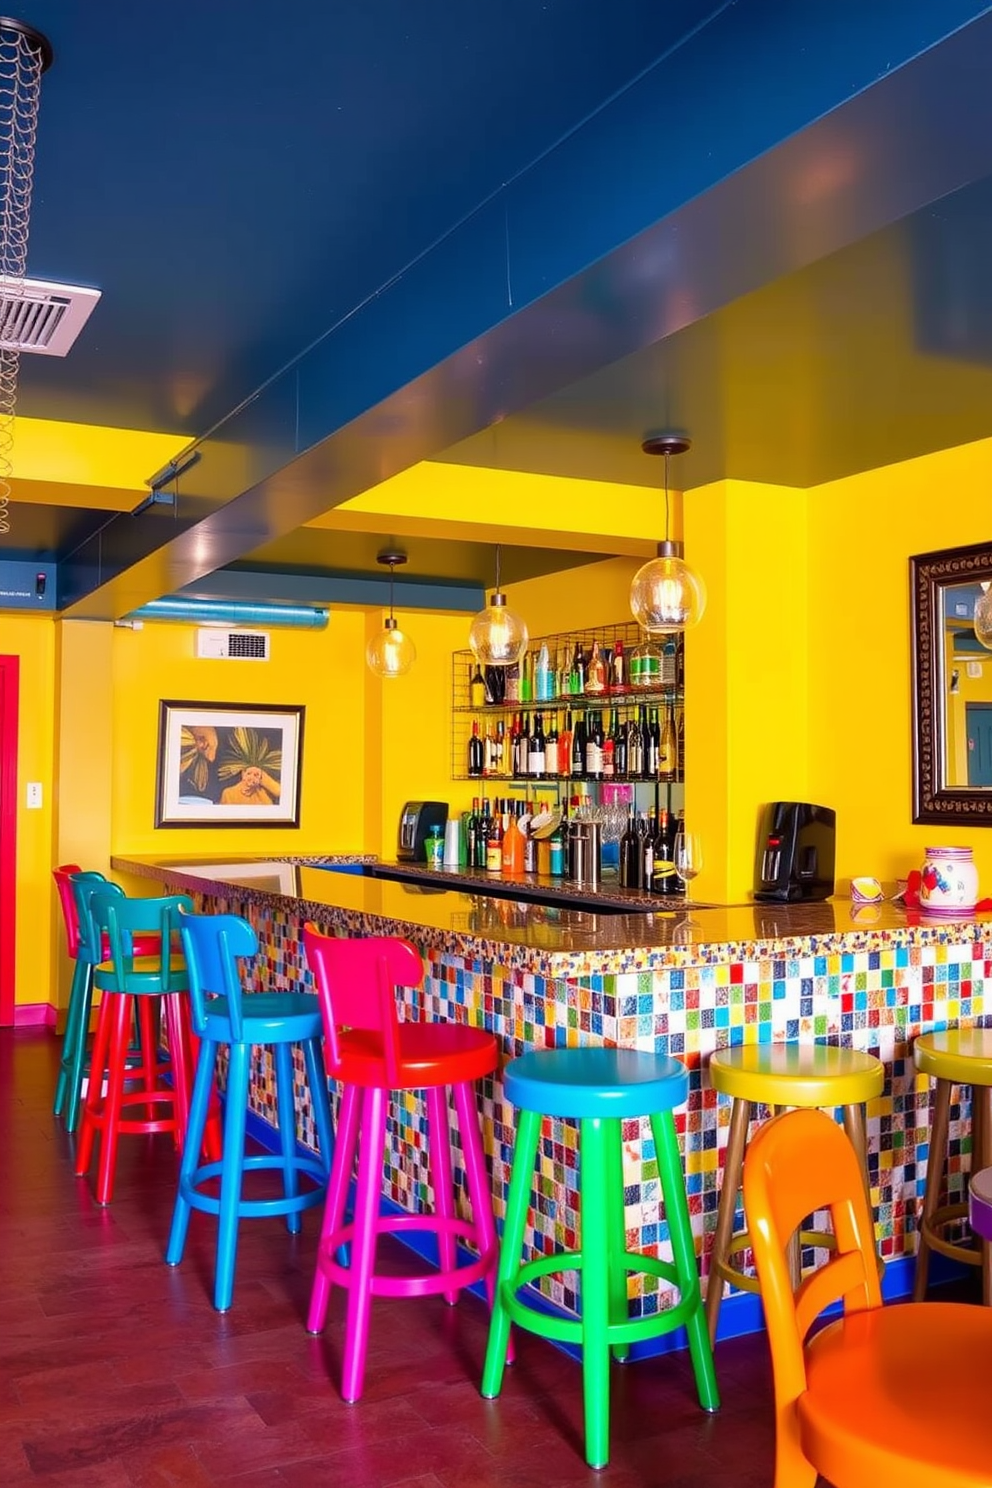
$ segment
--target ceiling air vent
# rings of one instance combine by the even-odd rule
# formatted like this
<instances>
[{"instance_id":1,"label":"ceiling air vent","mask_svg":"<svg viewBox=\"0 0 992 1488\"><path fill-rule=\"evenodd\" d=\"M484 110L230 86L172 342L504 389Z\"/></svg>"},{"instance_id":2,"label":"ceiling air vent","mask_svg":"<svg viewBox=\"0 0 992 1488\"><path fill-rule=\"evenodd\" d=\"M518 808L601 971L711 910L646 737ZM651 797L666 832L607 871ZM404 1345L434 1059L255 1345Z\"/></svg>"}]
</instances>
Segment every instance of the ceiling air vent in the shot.
<instances>
[{"instance_id":1,"label":"ceiling air vent","mask_svg":"<svg viewBox=\"0 0 992 1488\"><path fill-rule=\"evenodd\" d=\"M222 659L238 659L268 661L270 653L270 637L268 633L245 630L226 631L218 628L201 628L196 631L196 654L197 658Z\"/></svg>"},{"instance_id":2,"label":"ceiling air vent","mask_svg":"<svg viewBox=\"0 0 992 1488\"><path fill-rule=\"evenodd\" d=\"M21 352L64 357L77 338L101 295L98 290L29 279L12 283L0 276L0 344Z\"/></svg>"}]
</instances>

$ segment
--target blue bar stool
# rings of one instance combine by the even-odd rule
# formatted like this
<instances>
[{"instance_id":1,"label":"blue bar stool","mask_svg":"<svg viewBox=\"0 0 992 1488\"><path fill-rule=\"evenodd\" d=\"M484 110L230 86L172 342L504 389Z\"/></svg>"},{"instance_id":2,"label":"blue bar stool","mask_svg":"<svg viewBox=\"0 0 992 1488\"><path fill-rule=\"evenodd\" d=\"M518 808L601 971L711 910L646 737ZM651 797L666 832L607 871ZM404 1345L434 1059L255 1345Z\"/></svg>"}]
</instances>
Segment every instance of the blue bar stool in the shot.
<instances>
[{"instance_id":1,"label":"blue bar stool","mask_svg":"<svg viewBox=\"0 0 992 1488\"><path fill-rule=\"evenodd\" d=\"M504 1072L504 1092L520 1112L496 1290L481 1392L489 1398L499 1395L512 1322L544 1338L582 1346L586 1460L591 1467L605 1467L609 1456L609 1358L626 1359L631 1344L655 1338L685 1325L700 1403L708 1411L720 1405L704 1312L680 1156L672 1111L687 1100L689 1079L684 1065L666 1056L611 1047L532 1051L510 1062ZM580 1251L557 1251L521 1265L523 1239L543 1115L580 1121ZM621 1120L647 1115L654 1139L673 1259L666 1261L626 1250ZM580 1276L580 1318L551 1317L520 1296L521 1289L551 1273L575 1270ZM655 1275L677 1286L680 1300L671 1308L633 1320L628 1315L626 1277L628 1270Z\"/></svg>"},{"instance_id":2,"label":"blue bar stool","mask_svg":"<svg viewBox=\"0 0 992 1488\"><path fill-rule=\"evenodd\" d=\"M231 914L206 915L182 914L181 933L188 968L193 1030L200 1040L186 1142L180 1167L179 1184L165 1259L172 1266L181 1262L192 1209L218 1216L214 1306L223 1313L232 1305L239 1219L283 1215L289 1231L296 1234L301 1228L301 1211L323 1202L333 1148L333 1128L321 1047L322 1019L317 996L307 992L242 993L238 961L257 954L257 935L245 919ZM271 1048L276 1079L276 1109L279 1121L280 1153L248 1154L244 1151L252 1045ZM219 1045L228 1045L229 1057L221 1161L200 1161ZM320 1154L303 1153L297 1148L292 1051L294 1043L302 1046ZM267 1198L243 1198L243 1174L263 1170L282 1173L282 1194ZM219 1197L213 1180L220 1179Z\"/></svg>"}]
</instances>

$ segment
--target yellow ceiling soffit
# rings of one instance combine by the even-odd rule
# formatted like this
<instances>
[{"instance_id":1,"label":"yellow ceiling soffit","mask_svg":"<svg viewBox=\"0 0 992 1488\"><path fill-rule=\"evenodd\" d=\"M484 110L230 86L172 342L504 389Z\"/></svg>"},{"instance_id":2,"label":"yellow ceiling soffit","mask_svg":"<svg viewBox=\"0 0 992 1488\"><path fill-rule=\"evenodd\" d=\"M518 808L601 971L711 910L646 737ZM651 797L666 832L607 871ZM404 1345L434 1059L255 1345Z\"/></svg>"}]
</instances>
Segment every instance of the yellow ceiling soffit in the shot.
<instances>
[{"instance_id":1,"label":"yellow ceiling soffit","mask_svg":"<svg viewBox=\"0 0 992 1488\"><path fill-rule=\"evenodd\" d=\"M308 527L330 531L379 534L396 538L417 538L469 542L497 541L506 546L521 546L535 549L558 550L641 557L654 555L656 543L648 539L621 537L565 531L452 521L425 517L370 514L339 508L307 523Z\"/></svg>"},{"instance_id":2,"label":"yellow ceiling soffit","mask_svg":"<svg viewBox=\"0 0 992 1488\"><path fill-rule=\"evenodd\" d=\"M336 511L401 519L424 518L472 525L474 539L483 541L501 537L509 529L518 529L529 535L551 531L557 534L601 536L610 539L610 551L618 551L617 539L656 540L664 535L664 494L656 488L444 463L423 462L342 504ZM680 496L673 491L673 532ZM331 512L310 525L326 525Z\"/></svg>"},{"instance_id":3,"label":"yellow ceiling soffit","mask_svg":"<svg viewBox=\"0 0 992 1488\"><path fill-rule=\"evenodd\" d=\"M130 509L134 501L113 502L112 491L147 494L146 480L176 455L188 441L187 436L29 418L18 416L14 426L12 495L14 500L53 503L56 488L85 488L85 492L58 503L98 508ZM98 492L103 492L103 499L95 499Z\"/></svg>"}]
</instances>

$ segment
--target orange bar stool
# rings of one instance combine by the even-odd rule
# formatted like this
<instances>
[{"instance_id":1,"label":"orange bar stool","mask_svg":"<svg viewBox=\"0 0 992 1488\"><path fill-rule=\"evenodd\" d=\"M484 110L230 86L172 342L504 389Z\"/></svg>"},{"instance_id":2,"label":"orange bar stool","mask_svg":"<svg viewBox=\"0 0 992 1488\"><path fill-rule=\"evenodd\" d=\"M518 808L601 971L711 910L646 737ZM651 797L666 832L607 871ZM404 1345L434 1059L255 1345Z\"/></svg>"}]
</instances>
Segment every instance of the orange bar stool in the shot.
<instances>
[{"instance_id":1,"label":"orange bar stool","mask_svg":"<svg viewBox=\"0 0 992 1488\"><path fill-rule=\"evenodd\" d=\"M750 1123L759 1104L779 1111L791 1108L841 1109L844 1128L859 1158L866 1199L871 1210L864 1112L864 1103L882 1094L885 1068L877 1057L838 1045L787 1043L743 1044L715 1051L708 1066L712 1089L732 1099L729 1134L706 1292L706 1312L711 1341L715 1341L725 1281L750 1293L761 1293L760 1281L732 1264L735 1257L753 1246L748 1215L748 1229L734 1230ZM793 1286L800 1284L800 1246L829 1247L831 1236L813 1230L796 1233L790 1249Z\"/></svg>"},{"instance_id":2,"label":"orange bar stool","mask_svg":"<svg viewBox=\"0 0 992 1488\"><path fill-rule=\"evenodd\" d=\"M930 1253L935 1251L961 1263L982 1268L982 1292L985 1305L992 1303L992 1245L983 1238L976 1247L966 1241L971 1237L949 1238L947 1231L963 1225L968 1215L967 1195L959 1202L941 1202L947 1156L951 1097L954 1086L972 1087L972 1144L971 1167L973 1174L992 1164L992 1028L957 1028L917 1036L912 1052L916 1069L936 1082L913 1297L922 1302L927 1292Z\"/></svg>"},{"instance_id":3,"label":"orange bar stool","mask_svg":"<svg viewBox=\"0 0 992 1488\"><path fill-rule=\"evenodd\" d=\"M170 950L180 908L193 909L188 895L132 900L116 885L108 883L90 895L89 910L97 936L107 935L111 956L94 968L94 985L103 993L91 1057L89 1086L83 1108L75 1175L86 1175L97 1134L101 1137L95 1196L101 1205L111 1202L119 1135L171 1132L177 1150L183 1146L189 1111L193 1065L185 957ZM136 1015L144 1058L138 1067L128 1061L129 1031ZM159 950L152 956L135 955L135 939L150 932L159 935ZM155 1012L163 1015L169 1052L169 1060L159 1059Z\"/></svg>"},{"instance_id":4,"label":"orange bar stool","mask_svg":"<svg viewBox=\"0 0 992 1488\"><path fill-rule=\"evenodd\" d=\"M387 937L352 939L324 936L311 923L304 927L304 947L322 1005L327 1073L342 1084L338 1130L307 1323L311 1334L323 1329L333 1283L348 1290L341 1386L342 1398L353 1403L362 1393L372 1296L406 1297L439 1294L454 1304L459 1289L484 1278L492 1298L497 1242L474 1087L477 1080L497 1069L498 1053L495 1037L481 1029L449 1022L399 1021L396 1008L395 987L418 988L424 976L420 954L408 941ZM422 1089L426 1096L431 1181L435 1197L435 1212L388 1217L380 1214L388 1094ZM440 1268L420 1275L382 1275L375 1272L376 1244L379 1234L426 1230L436 1235ZM451 1086L463 1152L473 1222L456 1218L446 1088ZM358 1169L353 1223L345 1223L345 1203L357 1151ZM457 1240L469 1240L478 1256L459 1264ZM350 1246L350 1266L339 1252Z\"/></svg>"},{"instance_id":5,"label":"orange bar stool","mask_svg":"<svg viewBox=\"0 0 992 1488\"><path fill-rule=\"evenodd\" d=\"M230 914L181 915L182 937L187 961L194 1030L200 1041L186 1141L165 1260L177 1266L182 1258L192 1209L218 1216L214 1294L214 1307L222 1313L232 1306L239 1219L284 1216L289 1233L299 1233L302 1211L323 1202L333 1148L332 1117L321 1051L322 1019L317 997L305 991L242 993L239 962L258 953L257 934L243 917ZM279 1154L245 1152L246 1119L253 1048L263 1046L272 1053L280 1146ZM229 1050L223 1148L220 1159L201 1162L199 1154L209 1113L217 1051L223 1044ZM301 1046L319 1147L318 1154L298 1149L296 1139L296 1104L292 1047ZM244 1191L245 1173L279 1172L283 1192L269 1196Z\"/></svg>"},{"instance_id":6,"label":"orange bar stool","mask_svg":"<svg viewBox=\"0 0 992 1488\"><path fill-rule=\"evenodd\" d=\"M989 1362L992 1357L992 1313L962 1302L882 1305L871 1211L865 1199L861 1156L835 1122L818 1110L793 1110L765 1123L753 1138L744 1165L744 1195L772 1356L776 1439L774 1488L814 1488L820 1478L839 1488L988 1488L992 1481L992 1414L989 1410ZM836 1244L825 1262L795 1290L789 1257L790 1237L809 1213L828 1208ZM813 1329L824 1310L839 1300L844 1314Z\"/></svg>"}]
</instances>

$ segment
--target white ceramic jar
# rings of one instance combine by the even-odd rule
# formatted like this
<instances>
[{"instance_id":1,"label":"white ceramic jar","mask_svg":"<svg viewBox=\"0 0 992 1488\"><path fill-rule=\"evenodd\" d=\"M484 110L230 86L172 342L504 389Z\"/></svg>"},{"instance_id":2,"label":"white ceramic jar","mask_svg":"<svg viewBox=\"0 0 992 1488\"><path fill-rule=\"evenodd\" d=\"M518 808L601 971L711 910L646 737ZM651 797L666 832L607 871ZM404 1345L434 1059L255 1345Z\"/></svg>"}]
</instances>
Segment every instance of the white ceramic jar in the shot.
<instances>
[{"instance_id":1,"label":"white ceramic jar","mask_svg":"<svg viewBox=\"0 0 992 1488\"><path fill-rule=\"evenodd\" d=\"M923 866L919 896L921 909L929 914L951 917L974 911L978 898L978 874L971 847L927 847Z\"/></svg>"}]
</instances>

